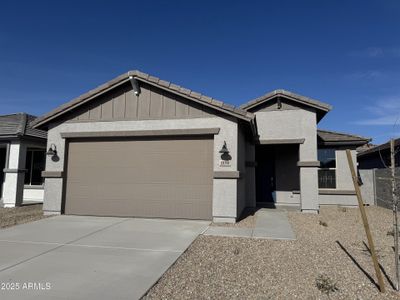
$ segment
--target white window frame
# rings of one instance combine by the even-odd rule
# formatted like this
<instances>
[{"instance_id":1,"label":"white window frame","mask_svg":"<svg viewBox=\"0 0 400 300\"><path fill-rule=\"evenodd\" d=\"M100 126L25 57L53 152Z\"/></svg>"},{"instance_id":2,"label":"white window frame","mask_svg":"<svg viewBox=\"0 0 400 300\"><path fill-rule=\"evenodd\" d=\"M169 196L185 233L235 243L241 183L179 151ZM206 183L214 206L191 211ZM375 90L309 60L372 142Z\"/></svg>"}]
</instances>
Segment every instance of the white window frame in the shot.
<instances>
[{"instance_id":1,"label":"white window frame","mask_svg":"<svg viewBox=\"0 0 400 300\"><path fill-rule=\"evenodd\" d=\"M337 189L337 178L338 180L337 173L337 149L333 148L330 148L334 150L335 154L335 168L318 168L318 170L334 170L335 172L335 187L333 188L321 188L318 186L319 189L324 190L328 190ZM319 180L319 173L318 175L318 182ZM319 148L322 149L324 148Z\"/></svg>"}]
</instances>

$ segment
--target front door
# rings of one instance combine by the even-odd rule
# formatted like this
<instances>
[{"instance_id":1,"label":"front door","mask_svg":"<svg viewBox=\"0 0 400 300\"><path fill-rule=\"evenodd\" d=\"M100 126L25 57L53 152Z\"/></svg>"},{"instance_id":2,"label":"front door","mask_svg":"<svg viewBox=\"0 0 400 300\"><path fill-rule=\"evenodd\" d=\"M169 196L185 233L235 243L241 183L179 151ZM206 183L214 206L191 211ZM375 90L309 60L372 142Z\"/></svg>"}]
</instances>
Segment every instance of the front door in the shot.
<instances>
[{"instance_id":1,"label":"front door","mask_svg":"<svg viewBox=\"0 0 400 300\"><path fill-rule=\"evenodd\" d=\"M267 202L274 203L275 181L275 150L273 146L262 145L256 147L256 160L257 164L256 169L256 198L257 202Z\"/></svg>"}]
</instances>

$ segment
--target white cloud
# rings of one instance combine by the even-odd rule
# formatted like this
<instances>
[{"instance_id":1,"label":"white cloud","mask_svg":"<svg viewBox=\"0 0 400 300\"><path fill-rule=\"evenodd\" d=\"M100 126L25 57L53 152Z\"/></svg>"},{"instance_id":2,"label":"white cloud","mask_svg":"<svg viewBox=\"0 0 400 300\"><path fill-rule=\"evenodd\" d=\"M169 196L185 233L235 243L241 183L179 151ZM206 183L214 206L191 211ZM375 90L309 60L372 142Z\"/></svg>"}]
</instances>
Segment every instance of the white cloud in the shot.
<instances>
[{"instance_id":1,"label":"white cloud","mask_svg":"<svg viewBox=\"0 0 400 300\"><path fill-rule=\"evenodd\" d=\"M400 96L393 96L378 100L375 105L371 105L364 108L371 114L371 117L366 119L360 120L355 122L355 124L362 125L394 125L395 123L400 126Z\"/></svg>"}]
</instances>

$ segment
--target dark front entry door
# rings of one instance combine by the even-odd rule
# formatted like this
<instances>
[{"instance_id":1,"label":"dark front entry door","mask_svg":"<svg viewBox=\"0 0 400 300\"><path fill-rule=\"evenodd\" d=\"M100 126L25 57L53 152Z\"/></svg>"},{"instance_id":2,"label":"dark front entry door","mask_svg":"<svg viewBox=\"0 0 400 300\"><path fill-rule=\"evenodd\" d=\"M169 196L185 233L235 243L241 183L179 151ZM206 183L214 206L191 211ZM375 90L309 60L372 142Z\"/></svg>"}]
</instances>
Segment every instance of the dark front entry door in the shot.
<instances>
[{"instance_id":1,"label":"dark front entry door","mask_svg":"<svg viewBox=\"0 0 400 300\"><path fill-rule=\"evenodd\" d=\"M2 191L4 179L4 174L3 169L5 168L6 164L6 149L4 148L0 148L0 198L2 195Z\"/></svg>"},{"instance_id":2,"label":"dark front entry door","mask_svg":"<svg viewBox=\"0 0 400 300\"><path fill-rule=\"evenodd\" d=\"M257 202L275 202L272 195L275 190L275 151L274 147L270 146L257 146L256 149L256 160L257 164L256 171L256 198Z\"/></svg>"}]
</instances>

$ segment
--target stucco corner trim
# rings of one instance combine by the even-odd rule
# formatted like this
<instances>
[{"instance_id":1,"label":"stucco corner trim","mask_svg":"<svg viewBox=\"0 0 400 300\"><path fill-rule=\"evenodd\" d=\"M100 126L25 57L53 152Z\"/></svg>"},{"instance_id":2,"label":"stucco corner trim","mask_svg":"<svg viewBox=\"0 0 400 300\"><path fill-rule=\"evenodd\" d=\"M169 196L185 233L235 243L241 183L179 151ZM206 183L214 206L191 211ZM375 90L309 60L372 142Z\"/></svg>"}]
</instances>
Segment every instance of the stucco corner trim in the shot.
<instances>
[{"instance_id":1,"label":"stucco corner trim","mask_svg":"<svg viewBox=\"0 0 400 300\"><path fill-rule=\"evenodd\" d=\"M24 173L28 171L25 169L12 169L6 168L2 170L4 171L2 172L7 173Z\"/></svg>"},{"instance_id":2,"label":"stucco corner trim","mask_svg":"<svg viewBox=\"0 0 400 300\"><path fill-rule=\"evenodd\" d=\"M262 139L258 142L262 145L267 145L284 144L303 144L305 141L304 137L300 139Z\"/></svg>"},{"instance_id":3,"label":"stucco corner trim","mask_svg":"<svg viewBox=\"0 0 400 300\"><path fill-rule=\"evenodd\" d=\"M42 171L42 177L45 178L62 178L64 173L63 171Z\"/></svg>"},{"instance_id":4,"label":"stucco corner trim","mask_svg":"<svg viewBox=\"0 0 400 300\"><path fill-rule=\"evenodd\" d=\"M320 167L320 162L318 161L298 161L297 164L298 167Z\"/></svg>"},{"instance_id":5,"label":"stucco corner trim","mask_svg":"<svg viewBox=\"0 0 400 300\"><path fill-rule=\"evenodd\" d=\"M212 176L216 179L237 179L241 178L241 173L238 171L214 171L214 176Z\"/></svg>"},{"instance_id":6,"label":"stucco corner trim","mask_svg":"<svg viewBox=\"0 0 400 300\"><path fill-rule=\"evenodd\" d=\"M356 192L352 190L347 190L329 189L319 189L319 194L322 195L356 195Z\"/></svg>"},{"instance_id":7,"label":"stucco corner trim","mask_svg":"<svg viewBox=\"0 0 400 300\"><path fill-rule=\"evenodd\" d=\"M115 131L83 132L64 132L60 134L62 138L85 138L108 137L135 137L158 136L173 136L196 135L214 135L219 134L220 128L197 128L195 129L176 129L154 130L146 130L124 131Z\"/></svg>"}]
</instances>

